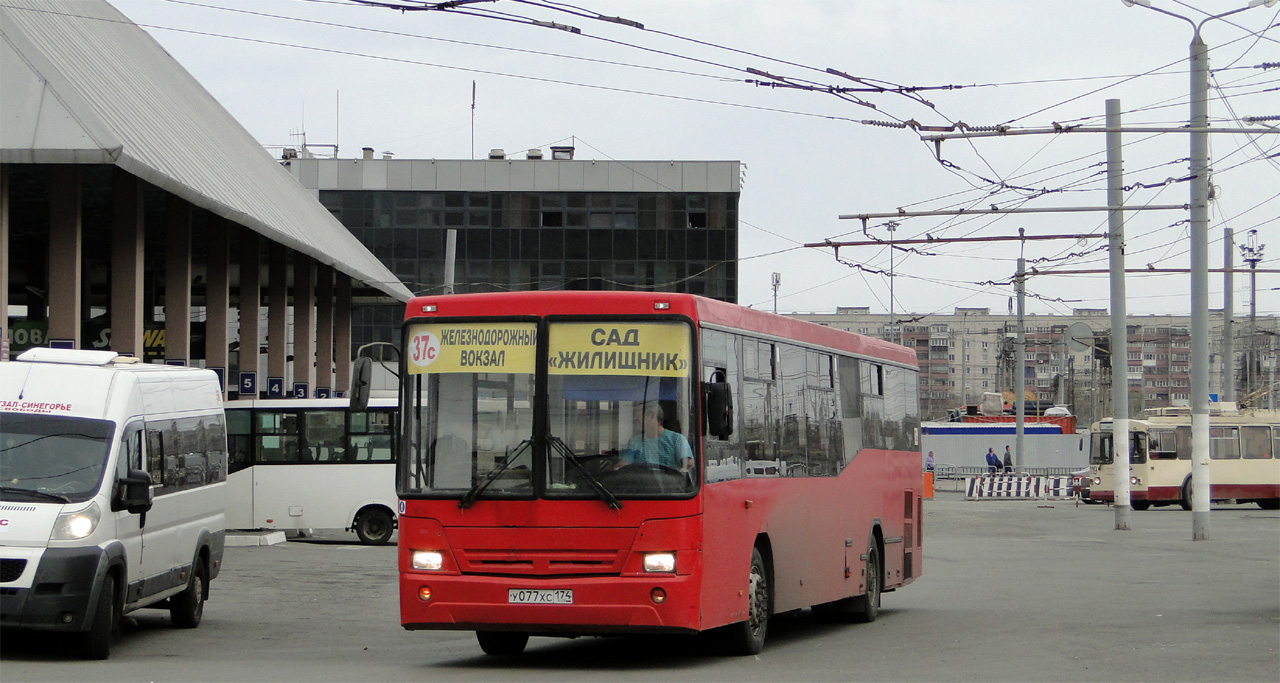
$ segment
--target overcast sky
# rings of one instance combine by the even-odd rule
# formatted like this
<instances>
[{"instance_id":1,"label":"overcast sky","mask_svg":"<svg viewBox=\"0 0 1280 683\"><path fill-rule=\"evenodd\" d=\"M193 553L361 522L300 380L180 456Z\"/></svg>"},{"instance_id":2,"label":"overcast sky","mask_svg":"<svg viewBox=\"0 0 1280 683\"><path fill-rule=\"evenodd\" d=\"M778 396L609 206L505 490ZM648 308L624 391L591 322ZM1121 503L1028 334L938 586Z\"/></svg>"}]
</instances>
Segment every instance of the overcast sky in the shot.
<instances>
[{"instance_id":1,"label":"overcast sky","mask_svg":"<svg viewBox=\"0 0 1280 683\"><path fill-rule=\"evenodd\" d=\"M1106 206L1105 136L1086 132L945 141L940 164L922 132L879 125L915 121L927 126L1009 126L1014 130L1102 123L1106 99L1120 99L1124 126L1175 127L1188 120L1190 23L1118 0L1006 1L577 0L574 5L506 0L468 5L467 12L402 12L335 0L111 0L155 37L265 146L338 145L340 157L357 157L365 146L403 158L483 158L492 147L523 159L523 150L575 143L579 160L740 160L745 165L740 209L739 304L772 309L771 273L779 273L778 311L829 312L842 305L890 311L890 268L896 313L948 313L957 306L1009 311L1018 251L1040 272L1107 268L1106 239L933 244L905 252L874 246L832 249L803 248L805 243L889 239L886 220L839 220L839 215L966 208ZM1259 268L1280 268L1280 135L1224 133L1211 136L1216 200L1210 209L1210 268L1222 268L1225 227L1244 243L1251 229L1267 247ZM1264 129L1241 118L1280 115L1280 67L1259 65L1280 62L1280 6L1259 7L1208 23L1201 33L1211 49L1211 121L1216 127ZM1126 206L1183 205L1189 201L1187 134L1128 132L1124 136ZM901 218L893 235L899 239L1010 236L1104 234L1106 213ZM1187 211L1129 212L1126 230L1128 268L1189 268ZM1037 275L1028 279L1028 312L1068 314L1074 308L1108 308L1107 275ZM1127 285L1129 313L1190 313L1188 274L1129 275ZM1196 19L1248 5L1248 0L1151 0L1155 6ZM1280 275L1258 274L1258 314L1280 314ZM792 84L899 90L834 94L796 88L758 86L773 76ZM1251 279L1235 276L1235 312L1248 312ZM1223 306L1223 275L1210 274L1210 308ZM581 16L598 14L641 22L643 29ZM531 24L529 19L575 27L581 34Z\"/></svg>"}]
</instances>

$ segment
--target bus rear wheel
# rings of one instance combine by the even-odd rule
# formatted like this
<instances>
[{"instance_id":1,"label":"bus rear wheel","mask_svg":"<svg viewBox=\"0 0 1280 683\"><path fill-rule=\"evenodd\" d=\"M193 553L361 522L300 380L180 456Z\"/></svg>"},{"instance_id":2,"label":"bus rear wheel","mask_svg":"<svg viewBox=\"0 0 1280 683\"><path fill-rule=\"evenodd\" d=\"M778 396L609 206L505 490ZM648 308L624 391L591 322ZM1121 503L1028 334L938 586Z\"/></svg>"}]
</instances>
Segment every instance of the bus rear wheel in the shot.
<instances>
[{"instance_id":1,"label":"bus rear wheel","mask_svg":"<svg viewBox=\"0 0 1280 683\"><path fill-rule=\"evenodd\" d=\"M1133 510L1142 511L1148 510L1150 506L1150 502L1145 500L1141 501L1131 501L1131 507Z\"/></svg>"},{"instance_id":2,"label":"bus rear wheel","mask_svg":"<svg viewBox=\"0 0 1280 683\"><path fill-rule=\"evenodd\" d=\"M528 642L529 636L525 634L510 632L477 631L476 636L482 650L486 655L495 656L512 656L522 654Z\"/></svg>"},{"instance_id":3,"label":"bus rear wheel","mask_svg":"<svg viewBox=\"0 0 1280 683\"><path fill-rule=\"evenodd\" d=\"M1260 499L1255 501L1259 507L1264 510L1275 510L1280 509L1280 499L1273 498L1269 499Z\"/></svg>"},{"instance_id":4,"label":"bus rear wheel","mask_svg":"<svg viewBox=\"0 0 1280 683\"><path fill-rule=\"evenodd\" d=\"M383 545L388 542L394 529L394 524L389 513L381 509L373 508L362 511L355 522L355 530L362 543L368 545Z\"/></svg>"},{"instance_id":5,"label":"bus rear wheel","mask_svg":"<svg viewBox=\"0 0 1280 683\"><path fill-rule=\"evenodd\" d=\"M1181 492L1179 502L1183 510L1192 510L1192 502L1191 481L1189 477L1181 487Z\"/></svg>"},{"instance_id":6,"label":"bus rear wheel","mask_svg":"<svg viewBox=\"0 0 1280 683\"><path fill-rule=\"evenodd\" d=\"M880 607L881 587L881 579L880 562L877 549L874 545L867 550L866 573L866 591L863 595L853 598L852 619L857 622L868 623L875 621Z\"/></svg>"}]
</instances>

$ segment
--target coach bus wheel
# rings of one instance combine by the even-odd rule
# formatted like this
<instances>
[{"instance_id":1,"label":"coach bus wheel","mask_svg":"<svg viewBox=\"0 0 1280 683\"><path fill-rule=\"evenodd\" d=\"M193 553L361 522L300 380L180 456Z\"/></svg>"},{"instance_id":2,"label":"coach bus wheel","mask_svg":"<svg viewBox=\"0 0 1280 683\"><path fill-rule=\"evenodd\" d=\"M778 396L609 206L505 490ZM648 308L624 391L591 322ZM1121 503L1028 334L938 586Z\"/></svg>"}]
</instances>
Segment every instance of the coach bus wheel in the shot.
<instances>
[{"instance_id":1,"label":"coach bus wheel","mask_svg":"<svg viewBox=\"0 0 1280 683\"><path fill-rule=\"evenodd\" d=\"M185 591L171 598L170 605L170 617L175 627L187 629L197 627L201 621L204 604L204 594L206 578L203 564L198 560L193 569L193 573L190 583Z\"/></svg>"},{"instance_id":2,"label":"coach bus wheel","mask_svg":"<svg viewBox=\"0 0 1280 683\"><path fill-rule=\"evenodd\" d=\"M1192 503L1191 480L1189 477L1184 483L1181 489L1180 502L1182 509L1187 510L1192 510Z\"/></svg>"},{"instance_id":3,"label":"coach bus wheel","mask_svg":"<svg viewBox=\"0 0 1280 683\"><path fill-rule=\"evenodd\" d=\"M745 621L727 626L723 633L725 650L729 655L755 655L762 651L767 634L771 599L769 581L763 556L758 548L753 548L748 586L748 617Z\"/></svg>"},{"instance_id":4,"label":"coach bus wheel","mask_svg":"<svg viewBox=\"0 0 1280 683\"><path fill-rule=\"evenodd\" d=\"M479 644L484 653L491 656L512 656L522 654L527 644L529 638L527 634L508 632L476 631Z\"/></svg>"},{"instance_id":5,"label":"coach bus wheel","mask_svg":"<svg viewBox=\"0 0 1280 683\"><path fill-rule=\"evenodd\" d=\"M109 573L104 579L94 617L89 630L80 635L81 655L86 659L103 660L109 658L111 641L117 627L115 592L115 577Z\"/></svg>"},{"instance_id":6,"label":"coach bus wheel","mask_svg":"<svg viewBox=\"0 0 1280 683\"><path fill-rule=\"evenodd\" d=\"M383 545L388 542L392 534L394 527L391 517L386 511L374 508L361 512L357 519L355 529L362 543L368 545Z\"/></svg>"},{"instance_id":7,"label":"coach bus wheel","mask_svg":"<svg viewBox=\"0 0 1280 683\"><path fill-rule=\"evenodd\" d=\"M874 545L867 550L866 573L866 593L854 598L853 620L866 623L876 621L880 605L881 583L880 563L876 547Z\"/></svg>"}]
</instances>

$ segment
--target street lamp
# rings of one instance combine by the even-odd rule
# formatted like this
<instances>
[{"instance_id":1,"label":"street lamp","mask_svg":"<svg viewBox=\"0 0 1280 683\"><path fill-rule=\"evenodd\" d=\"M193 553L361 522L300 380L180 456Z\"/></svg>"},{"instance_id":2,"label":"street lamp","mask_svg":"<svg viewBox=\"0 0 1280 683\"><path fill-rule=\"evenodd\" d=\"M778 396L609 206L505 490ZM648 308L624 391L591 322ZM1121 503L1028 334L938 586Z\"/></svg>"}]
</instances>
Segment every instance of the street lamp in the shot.
<instances>
[{"instance_id":1,"label":"street lamp","mask_svg":"<svg viewBox=\"0 0 1280 683\"><path fill-rule=\"evenodd\" d=\"M1186 21L1194 28L1190 47L1190 174L1192 178L1190 191L1191 275L1191 319L1192 481L1193 540L1208 540L1210 482L1209 477L1208 324L1208 199L1209 194L1208 105L1209 76L1207 47L1201 38L1201 28L1211 20L1223 18L1259 6L1273 7L1279 0L1250 0L1247 6L1204 18L1198 22L1186 17L1151 5L1150 0L1122 0L1123 4L1130 7L1136 5Z\"/></svg>"}]
</instances>

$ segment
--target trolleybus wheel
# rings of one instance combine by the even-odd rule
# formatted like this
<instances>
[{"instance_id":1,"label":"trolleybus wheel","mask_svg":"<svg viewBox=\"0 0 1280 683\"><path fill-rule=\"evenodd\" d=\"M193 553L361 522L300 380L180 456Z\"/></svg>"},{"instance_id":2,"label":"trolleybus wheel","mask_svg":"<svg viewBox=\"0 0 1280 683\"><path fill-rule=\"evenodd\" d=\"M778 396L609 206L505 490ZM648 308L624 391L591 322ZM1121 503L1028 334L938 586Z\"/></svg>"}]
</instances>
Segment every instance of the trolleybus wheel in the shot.
<instances>
[{"instance_id":1,"label":"trolleybus wheel","mask_svg":"<svg viewBox=\"0 0 1280 683\"><path fill-rule=\"evenodd\" d=\"M1183 510L1192 510L1192 503L1191 480L1189 476L1181 487L1180 504Z\"/></svg>"},{"instance_id":2,"label":"trolleybus wheel","mask_svg":"<svg viewBox=\"0 0 1280 683\"><path fill-rule=\"evenodd\" d=\"M493 656L512 656L521 654L524 650L530 637L526 634L511 632L477 631L476 635L480 646L485 654Z\"/></svg>"},{"instance_id":3,"label":"trolleybus wheel","mask_svg":"<svg viewBox=\"0 0 1280 683\"><path fill-rule=\"evenodd\" d=\"M1144 511L1149 509L1150 505L1150 501L1144 501L1131 501L1131 507L1133 510Z\"/></svg>"},{"instance_id":4,"label":"trolleybus wheel","mask_svg":"<svg viewBox=\"0 0 1280 683\"><path fill-rule=\"evenodd\" d=\"M384 510L373 508L362 511L357 518L355 525L356 532L362 543L368 545L383 545L388 542L394 529L394 525L390 515Z\"/></svg>"},{"instance_id":5,"label":"trolleybus wheel","mask_svg":"<svg viewBox=\"0 0 1280 683\"><path fill-rule=\"evenodd\" d=\"M1264 510L1275 510L1280 509L1280 499L1273 498L1269 499L1262 499L1255 501L1259 507Z\"/></svg>"}]
</instances>

